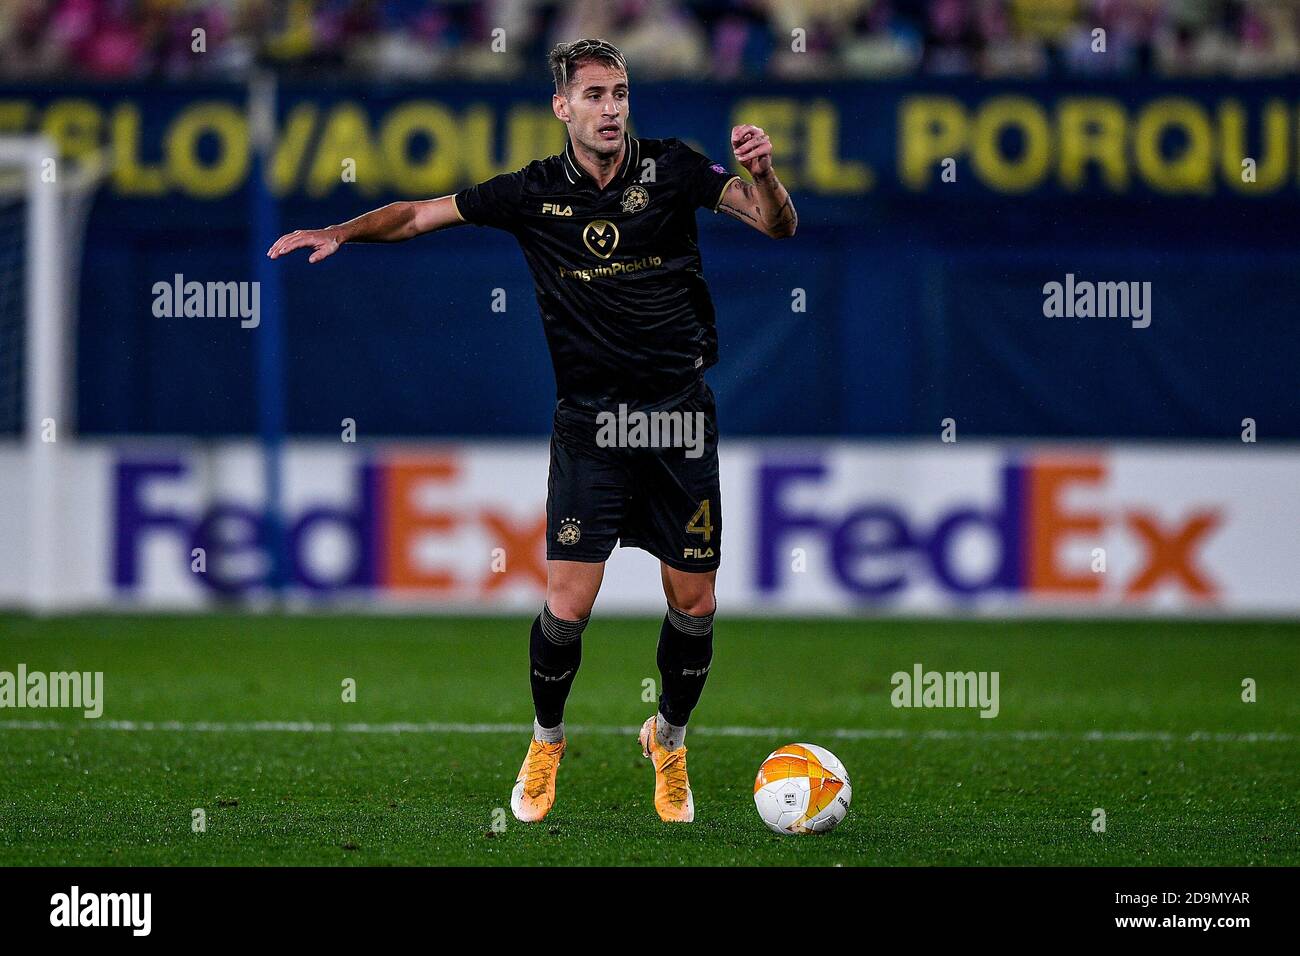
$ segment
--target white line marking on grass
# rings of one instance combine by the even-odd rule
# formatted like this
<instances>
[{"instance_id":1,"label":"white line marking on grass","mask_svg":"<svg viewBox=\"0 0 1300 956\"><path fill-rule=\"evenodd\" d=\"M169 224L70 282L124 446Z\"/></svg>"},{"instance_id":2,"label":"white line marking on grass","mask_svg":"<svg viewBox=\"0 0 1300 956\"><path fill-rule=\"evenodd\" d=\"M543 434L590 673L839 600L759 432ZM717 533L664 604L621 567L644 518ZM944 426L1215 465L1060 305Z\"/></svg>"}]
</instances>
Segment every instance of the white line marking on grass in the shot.
<instances>
[{"instance_id":1,"label":"white line marking on grass","mask_svg":"<svg viewBox=\"0 0 1300 956\"><path fill-rule=\"evenodd\" d=\"M854 740L995 740L1028 741L1239 743L1295 742L1297 734L1278 732L1208 732L1176 733L1165 731L1039 731L911 730L896 728L844 728L803 731L793 728L737 726L693 726L692 736L716 736L797 740L802 737ZM532 724L494 723L402 722L368 724L294 721L212 722L100 720L77 722L0 720L0 730L64 730L85 729L126 732L261 733L454 734L523 734L532 732ZM640 726L570 725L568 729L576 735L615 736L637 736Z\"/></svg>"}]
</instances>

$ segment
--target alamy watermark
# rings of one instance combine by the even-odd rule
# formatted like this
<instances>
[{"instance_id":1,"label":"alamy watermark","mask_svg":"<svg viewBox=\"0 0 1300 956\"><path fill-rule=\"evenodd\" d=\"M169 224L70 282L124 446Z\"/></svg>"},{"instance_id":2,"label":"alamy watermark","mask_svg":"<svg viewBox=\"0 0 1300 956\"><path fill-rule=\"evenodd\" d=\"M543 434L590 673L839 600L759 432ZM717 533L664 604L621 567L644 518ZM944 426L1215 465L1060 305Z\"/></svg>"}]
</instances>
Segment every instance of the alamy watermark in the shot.
<instances>
[{"instance_id":1,"label":"alamy watermark","mask_svg":"<svg viewBox=\"0 0 1300 956\"><path fill-rule=\"evenodd\" d=\"M1067 273L1064 283L1053 281L1043 285L1043 316L1050 318L1130 318L1132 328L1148 328L1152 320L1151 281L1094 282L1087 280L1076 281L1074 273Z\"/></svg>"},{"instance_id":2,"label":"alamy watermark","mask_svg":"<svg viewBox=\"0 0 1300 956\"><path fill-rule=\"evenodd\" d=\"M706 422L704 412L668 411L629 411L626 404L619 404L617 413L610 411L599 412L596 417L597 427L596 444L603 448L685 448L686 458L700 458L704 452Z\"/></svg>"},{"instance_id":3,"label":"alamy watermark","mask_svg":"<svg viewBox=\"0 0 1300 956\"><path fill-rule=\"evenodd\" d=\"M85 718L96 719L102 715L104 701L103 688L104 672L52 672L28 671L26 664L19 663L16 672L0 671L0 708L63 708L82 709Z\"/></svg>"},{"instance_id":4,"label":"alamy watermark","mask_svg":"<svg viewBox=\"0 0 1300 956\"><path fill-rule=\"evenodd\" d=\"M152 894L148 892L112 893L83 892L74 884L67 893L57 893L51 896L50 925L54 927L129 927L135 937L148 936L151 931Z\"/></svg>"},{"instance_id":5,"label":"alamy watermark","mask_svg":"<svg viewBox=\"0 0 1300 956\"><path fill-rule=\"evenodd\" d=\"M930 707L956 708L980 708L980 718L995 718L1000 710L999 695L1000 673L983 671L951 672L924 671L920 662L914 664L912 672L902 671L895 672L890 679L894 689L891 693L891 703L895 708Z\"/></svg>"},{"instance_id":6,"label":"alamy watermark","mask_svg":"<svg viewBox=\"0 0 1300 956\"><path fill-rule=\"evenodd\" d=\"M260 323L260 282L210 282L186 281L183 274L176 273L171 283L160 281L153 285L153 315L158 318L240 318L241 328L257 328Z\"/></svg>"}]
</instances>

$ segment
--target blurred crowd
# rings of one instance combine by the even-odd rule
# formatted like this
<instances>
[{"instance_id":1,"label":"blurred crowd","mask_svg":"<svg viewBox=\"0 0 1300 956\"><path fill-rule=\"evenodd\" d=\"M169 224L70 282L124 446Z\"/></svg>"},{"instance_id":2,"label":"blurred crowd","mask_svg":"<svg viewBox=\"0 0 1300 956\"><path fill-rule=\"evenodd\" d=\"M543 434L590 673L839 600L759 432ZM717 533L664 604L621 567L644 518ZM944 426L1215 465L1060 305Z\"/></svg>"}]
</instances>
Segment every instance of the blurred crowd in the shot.
<instances>
[{"instance_id":1,"label":"blurred crowd","mask_svg":"<svg viewBox=\"0 0 1300 956\"><path fill-rule=\"evenodd\" d=\"M1300 0L560 0L67 0L0 0L0 79L240 78L256 63L312 79L351 75L393 80L449 78L497 80L544 74L545 53L555 41L583 36L602 36L622 47L637 77L729 80L764 76L794 79L868 78L918 74L1032 77L1069 75L1292 76L1300 72Z\"/></svg>"}]
</instances>

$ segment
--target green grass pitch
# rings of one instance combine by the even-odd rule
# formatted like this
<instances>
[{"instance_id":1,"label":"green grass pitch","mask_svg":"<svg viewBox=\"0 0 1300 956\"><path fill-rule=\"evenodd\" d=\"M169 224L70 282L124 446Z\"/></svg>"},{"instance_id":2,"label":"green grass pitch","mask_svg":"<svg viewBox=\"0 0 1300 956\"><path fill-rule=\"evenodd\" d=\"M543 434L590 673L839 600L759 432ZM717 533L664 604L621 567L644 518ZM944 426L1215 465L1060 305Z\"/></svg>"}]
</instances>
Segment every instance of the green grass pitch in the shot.
<instances>
[{"instance_id":1,"label":"green grass pitch","mask_svg":"<svg viewBox=\"0 0 1300 956\"><path fill-rule=\"evenodd\" d=\"M571 746L559 773L558 804L544 823L493 830L527 745L531 711L525 663L528 621L524 619L225 616L90 616L44 620L0 615L0 671L103 671L106 711L98 722L67 710L0 709L0 865L416 864L467 865L915 865L919 864L1300 865L1300 624L1289 622L767 620L719 619L713 673L687 739L698 820L693 826L665 826L653 815L651 771L632 730L654 709L642 699L645 678L653 678L658 621L595 617L584 638L584 659L567 712ZM764 830L752 805L753 774L768 751L796 739L826 745L845 762L854 783L853 808L838 831L819 837L781 837ZM985 720L972 710L894 709L889 676L918 662L927 669L999 671L1001 713ZM312 722L312 730L266 729L260 722ZM1257 681L1258 702L1241 701L1243 678ZM343 679L356 680L357 701L342 702ZM206 811L206 833L191 831L195 808ZM1106 832L1092 830L1094 807L1106 811Z\"/></svg>"}]
</instances>

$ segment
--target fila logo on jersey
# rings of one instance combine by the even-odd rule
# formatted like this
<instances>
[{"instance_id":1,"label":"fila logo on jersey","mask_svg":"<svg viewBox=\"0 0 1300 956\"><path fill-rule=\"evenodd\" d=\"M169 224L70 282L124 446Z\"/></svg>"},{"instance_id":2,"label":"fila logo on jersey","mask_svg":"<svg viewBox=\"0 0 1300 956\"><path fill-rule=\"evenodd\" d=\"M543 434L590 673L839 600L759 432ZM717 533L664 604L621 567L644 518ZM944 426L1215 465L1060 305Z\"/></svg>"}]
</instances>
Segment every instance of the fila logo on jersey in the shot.
<instances>
[{"instance_id":1,"label":"fila logo on jersey","mask_svg":"<svg viewBox=\"0 0 1300 956\"><path fill-rule=\"evenodd\" d=\"M560 205L552 203L544 203L542 206L542 213L558 216L571 217L573 214L571 206L567 205L561 207Z\"/></svg>"},{"instance_id":2,"label":"fila logo on jersey","mask_svg":"<svg viewBox=\"0 0 1300 956\"><path fill-rule=\"evenodd\" d=\"M607 220L594 220L583 229L582 238L585 246L593 254L602 259L609 259L619 244L619 231L613 223Z\"/></svg>"}]
</instances>

